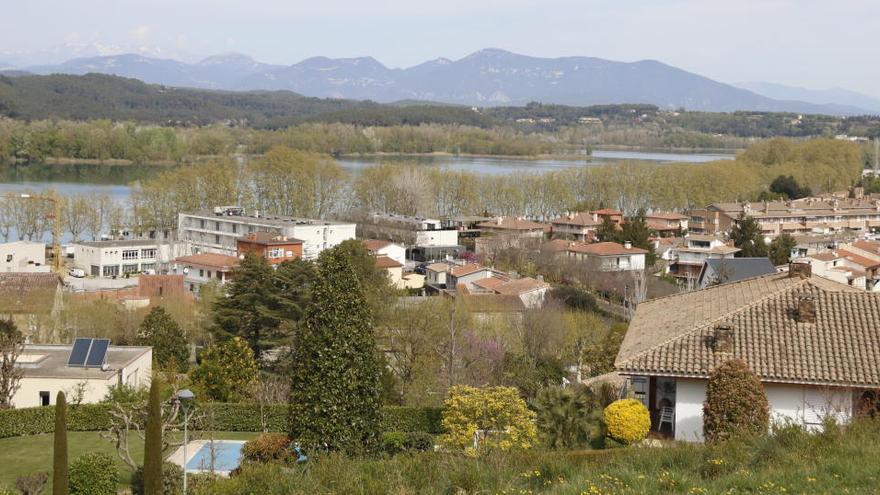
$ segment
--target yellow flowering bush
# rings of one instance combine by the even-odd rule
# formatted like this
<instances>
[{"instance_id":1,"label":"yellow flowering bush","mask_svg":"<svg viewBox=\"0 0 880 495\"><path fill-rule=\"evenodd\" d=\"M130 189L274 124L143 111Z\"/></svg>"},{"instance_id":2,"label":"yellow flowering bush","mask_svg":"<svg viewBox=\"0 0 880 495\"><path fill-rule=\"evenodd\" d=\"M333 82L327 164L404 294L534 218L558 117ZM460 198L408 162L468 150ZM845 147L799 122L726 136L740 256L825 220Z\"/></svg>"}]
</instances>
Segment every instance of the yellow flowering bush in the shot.
<instances>
[{"instance_id":1,"label":"yellow flowering bush","mask_svg":"<svg viewBox=\"0 0 880 495\"><path fill-rule=\"evenodd\" d=\"M531 448L536 443L537 431L534 412L528 409L525 401L520 398L517 389L513 387L476 388L467 386L455 386L450 389L442 418L442 425L446 433L439 438L440 444L447 448L462 451L469 455L473 455L493 449L507 450Z\"/></svg>"},{"instance_id":2,"label":"yellow flowering bush","mask_svg":"<svg viewBox=\"0 0 880 495\"><path fill-rule=\"evenodd\" d=\"M631 444L640 441L646 437L651 425L649 412L642 402L635 399L624 399L613 402L604 410L604 420L608 436L617 441L627 444Z\"/></svg>"}]
</instances>

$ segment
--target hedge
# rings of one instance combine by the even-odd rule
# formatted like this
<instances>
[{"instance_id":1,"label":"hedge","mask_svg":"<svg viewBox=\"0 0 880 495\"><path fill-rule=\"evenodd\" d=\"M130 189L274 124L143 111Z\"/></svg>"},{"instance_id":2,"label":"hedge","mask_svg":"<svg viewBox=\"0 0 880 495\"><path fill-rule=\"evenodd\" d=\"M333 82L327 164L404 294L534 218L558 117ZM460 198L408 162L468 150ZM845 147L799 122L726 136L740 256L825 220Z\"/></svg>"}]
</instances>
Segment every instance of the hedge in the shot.
<instances>
[{"instance_id":1,"label":"hedge","mask_svg":"<svg viewBox=\"0 0 880 495\"><path fill-rule=\"evenodd\" d=\"M200 424L193 425L195 429L204 428L219 431L262 432L264 427L260 417L265 417L268 431L287 432L288 407L284 404L264 406L261 413L260 405L231 403L206 403L199 406L201 413L195 415L202 418ZM0 438L49 433L54 432L54 406L44 406L31 408L0 410ZM394 406L384 406L383 410L382 431L442 433L441 420L442 409ZM110 425L109 405L104 404L84 404L76 406L68 406L68 431L96 431L107 430Z\"/></svg>"}]
</instances>

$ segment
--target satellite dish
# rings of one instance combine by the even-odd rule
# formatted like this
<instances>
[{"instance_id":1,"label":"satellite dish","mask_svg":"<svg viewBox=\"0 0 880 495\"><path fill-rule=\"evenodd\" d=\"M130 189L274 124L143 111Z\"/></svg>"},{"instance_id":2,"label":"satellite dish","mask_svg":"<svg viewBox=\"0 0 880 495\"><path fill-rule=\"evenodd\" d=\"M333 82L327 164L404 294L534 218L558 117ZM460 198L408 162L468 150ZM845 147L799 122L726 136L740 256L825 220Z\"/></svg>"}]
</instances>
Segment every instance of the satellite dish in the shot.
<instances>
[{"instance_id":1,"label":"satellite dish","mask_svg":"<svg viewBox=\"0 0 880 495\"><path fill-rule=\"evenodd\" d=\"M185 275L189 273L189 267L184 267L182 271Z\"/></svg>"}]
</instances>

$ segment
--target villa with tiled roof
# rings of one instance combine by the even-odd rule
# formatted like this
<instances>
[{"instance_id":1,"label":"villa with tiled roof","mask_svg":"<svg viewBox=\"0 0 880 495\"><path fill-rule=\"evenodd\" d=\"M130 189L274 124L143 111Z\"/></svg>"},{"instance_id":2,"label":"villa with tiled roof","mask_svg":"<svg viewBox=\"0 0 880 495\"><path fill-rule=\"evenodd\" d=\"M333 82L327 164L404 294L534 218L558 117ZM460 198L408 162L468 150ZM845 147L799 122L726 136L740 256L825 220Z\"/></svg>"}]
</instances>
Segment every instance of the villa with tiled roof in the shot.
<instances>
[{"instance_id":1,"label":"villa with tiled roof","mask_svg":"<svg viewBox=\"0 0 880 495\"><path fill-rule=\"evenodd\" d=\"M768 275L644 302L639 305L615 361L616 371L628 377L633 392L651 411L655 430L660 411L665 407L675 411L670 433L678 440L702 441L703 435L703 405L708 376L720 364L731 359L743 359L764 383L772 418L776 421L790 421L812 428L820 428L823 418L831 416L842 422L849 420L859 409L863 401L880 390L880 294L869 293L811 275L808 263L792 263L789 273Z\"/></svg>"}]
</instances>

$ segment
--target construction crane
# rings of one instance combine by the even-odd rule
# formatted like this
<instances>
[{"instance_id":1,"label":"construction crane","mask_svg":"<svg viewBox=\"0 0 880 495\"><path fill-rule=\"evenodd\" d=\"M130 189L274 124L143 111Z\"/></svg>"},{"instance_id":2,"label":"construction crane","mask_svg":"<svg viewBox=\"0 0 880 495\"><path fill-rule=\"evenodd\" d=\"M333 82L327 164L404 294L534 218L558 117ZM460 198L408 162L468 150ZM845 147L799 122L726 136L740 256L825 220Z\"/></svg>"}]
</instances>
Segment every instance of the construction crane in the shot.
<instances>
[{"instance_id":1,"label":"construction crane","mask_svg":"<svg viewBox=\"0 0 880 495\"><path fill-rule=\"evenodd\" d=\"M51 191L47 194L36 195L21 193L18 197L22 199L30 199L38 201L45 201L52 204L52 209L45 214L45 218L52 221L52 253L53 259L52 266L52 270L57 273L61 273L61 246L60 246L62 231L62 216L61 212L62 202L55 191Z\"/></svg>"}]
</instances>

